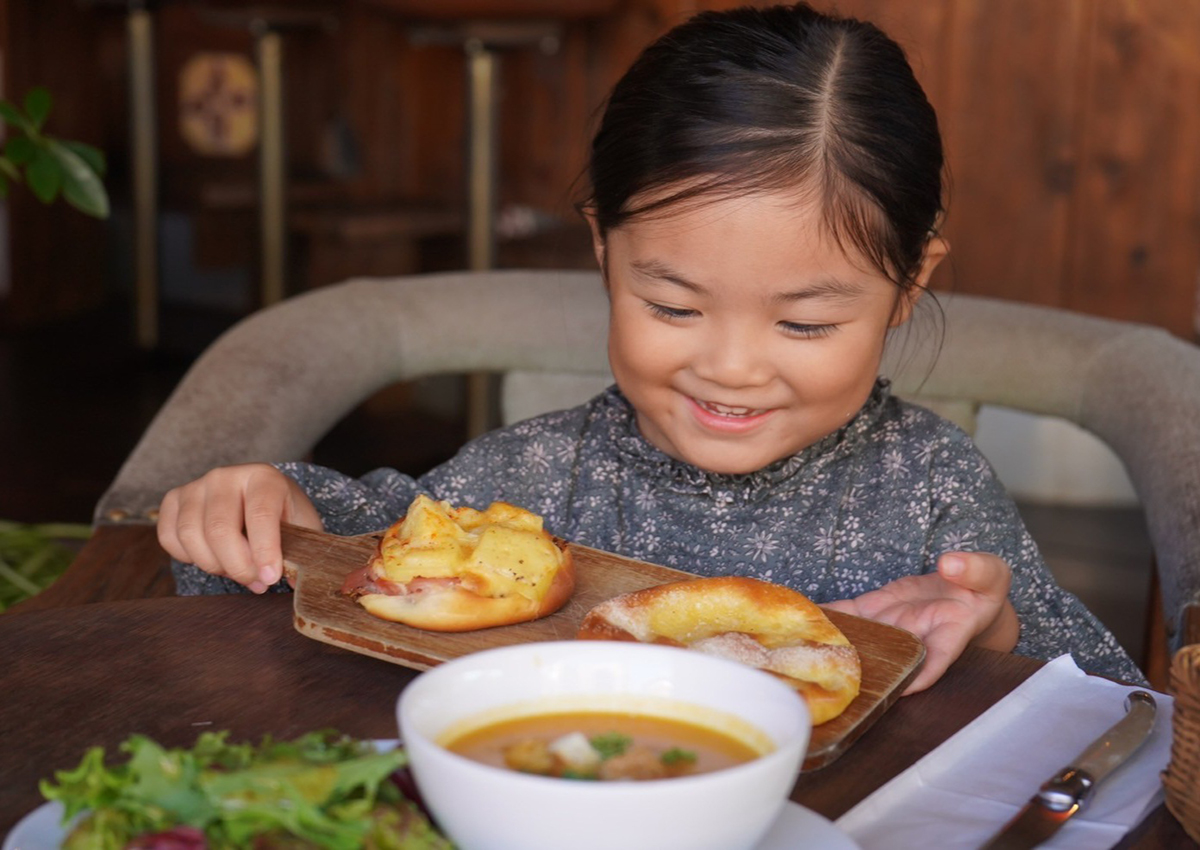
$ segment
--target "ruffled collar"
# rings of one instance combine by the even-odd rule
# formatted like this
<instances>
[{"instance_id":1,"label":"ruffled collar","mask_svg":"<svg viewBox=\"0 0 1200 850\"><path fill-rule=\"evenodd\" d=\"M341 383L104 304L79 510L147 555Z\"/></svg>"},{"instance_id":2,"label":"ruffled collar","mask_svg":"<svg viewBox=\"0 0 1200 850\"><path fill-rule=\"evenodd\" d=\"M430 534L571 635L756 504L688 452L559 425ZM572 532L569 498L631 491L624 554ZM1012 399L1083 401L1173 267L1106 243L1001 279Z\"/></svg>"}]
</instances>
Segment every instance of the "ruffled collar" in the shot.
<instances>
[{"instance_id":1,"label":"ruffled collar","mask_svg":"<svg viewBox=\"0 0 1200 850\"><path fill-rule=\"evenodd\" d=\"M756 501L768 495L779 495L781 490L790 490L815 470L848 453L875 424L891 394L890 381L880 377L862 408L846 425L797 453L750 473L732 475L710 472L671 457L650 443L639 431L632 406L616 386L612 386L600 397L602 418L607 423L610 436L623 460L675 492L708 495L718 502L726 503Z\"/></svg>"}]
</instances>

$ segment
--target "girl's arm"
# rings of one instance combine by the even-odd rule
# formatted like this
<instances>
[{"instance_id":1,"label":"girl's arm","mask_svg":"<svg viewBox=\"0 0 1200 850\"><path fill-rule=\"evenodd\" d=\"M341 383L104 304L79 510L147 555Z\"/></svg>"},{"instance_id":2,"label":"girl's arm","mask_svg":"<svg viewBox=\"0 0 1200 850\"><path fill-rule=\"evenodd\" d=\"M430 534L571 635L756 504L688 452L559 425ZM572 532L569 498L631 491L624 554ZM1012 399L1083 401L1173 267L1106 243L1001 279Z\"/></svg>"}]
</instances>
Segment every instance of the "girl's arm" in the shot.
<instances>
[{"instance_id":1,"label":"girl's arm","mask_svg":"<svg viewBox=\"0 0 1200 850\"><path fill-rule=\"evenodd\" d=\"M928 488L928 513L912 521L922 523L924 536L924 567L920 575L906 576L848 602L838 603L845 611L870 610L874 617L899 624L902 618L927 642L927 665L909 691L930 685L970 643L1047 660L1069 651L1084 670L1139 683L1145 678L1109 631L1071 594L1062 589L1049 571L1012 500L990 466L967 435L945 422L921 432L920 414L915 414L920 439L927 447L928 466L922 472Z\"/></svg>"},{"instance_id":2,"label":"girl's arm","mask_svg":"<svg viewBox=\"0 0 1200 850\"><path fill-rule=\"evenodd\" d=\"M283 590L279 522L286 521L344 536L383 530L402 517L418 492L482 509L495 499L509 500L549 517L554 498L553 475L524 460L526 445L544 435L542 422L531 420L523 425L489 433L463 447L457 455L418 479L385 467L356 479L324 467L305 463L253 464L216 470L168 495L160 509L159 538L176 563L172 565L179 594L234 593L244 586L258 593L274 585ZM533 503L535 495L550 502Z\"/></svg>"},{"instance_id":3,"label":"girl's arm","mask_svg":"<svg viewBox=\"0 0 1200 850\"><path fill-rule=\"evenodd\" d=\"M1062 588L1049 570L1012 499L985 458L966 435L959 432L956 439L947 441L930 468L934 513L928 549L931 559L946 553L967 551L991 553L1002 559L1011 569L1011 586L1007 594L1021 627L1014 652L1046 661L1068 652L1085 671L1139 683L1145 681L1143 674L1107 628L1073 595Z\"/></svg>"},{"instance_id":4,"label":"girl's arm","mask_svg":"<svg viewBox=\"0 0 1200 850\"><path fill-rule=\"evenodd\" d=\"M830 603L828 607L903 628L919 637L926 646L926 657L921 669L905 691L905 695L925 689L938 680L969 644L1007 652L1017 645L1020 629L1016 612L1008 598L1011 576L1010 568L999 556L983 553L956 552L942 555L934 573L904 577L853 599Z\"/></svg>"}]
</instances>

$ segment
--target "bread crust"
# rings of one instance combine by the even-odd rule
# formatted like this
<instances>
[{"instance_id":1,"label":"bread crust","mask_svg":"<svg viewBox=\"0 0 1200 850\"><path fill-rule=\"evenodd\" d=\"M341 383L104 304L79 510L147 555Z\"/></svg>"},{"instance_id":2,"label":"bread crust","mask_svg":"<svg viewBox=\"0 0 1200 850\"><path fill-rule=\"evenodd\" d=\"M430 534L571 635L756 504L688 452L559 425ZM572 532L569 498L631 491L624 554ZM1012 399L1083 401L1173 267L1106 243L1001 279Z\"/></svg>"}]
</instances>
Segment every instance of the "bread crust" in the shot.
<instances>
[{"instance_id":1,"label":"bread crust","mask_svg":"<svg viewBox=\"0 0 1200 850\"><path fill-rule=\"evenodd\" d=\"M579 639L636 641L680 646L748 664L781 678L804 696L816 726L841 714L857 696L861 683L861 663L856 650L819 607L802 594L782 586L742 576L729 576L672 582L615 597L593 608L583 619L577 635Z\"/></svg>"},{"instance_id":2,"label":"bread crust","mask_svg":"<svg viewBox=\"0 0 1200 850\"><path fill-rule=\"evenodd\" d=\"M407 517L399 519L385 534L367 566L348 575L342 591L351 595L372 615L429 631L460 632L524 622L549 615L563 606L574 591L576 576L574 560L566 544L542 530L539 517L521 509L498 501L490 507L509 517L520 513L537 527L523 529L543 538L557 556L555 563L544 568L539 557L536 569L502 546L487 549L494 559L483 554L485 546L475 548L473 557L426 575L410 573L405 580L389 579L388 560L410 544L401 532ZM444 523L454 522L453 515L473 514L477 532L487 524L479 525L478 518L485 515L467 508L455 509L442 501ZM507 584L496 585L488 580L489 568L508 575ZM434 502L420 495L409 509L409 515L423 499L428 506ZM551 568L554 573L547 584L544 578Z\"/></svg>"},{"instance_id":3,"label":"bread crust","mask_svg":"<svg viewBox=\"0 0 1200 850\"><path fill-rule=\"evenodd\" d=\"M496 597L482 596L457 584L447 582L439 587L431 585L418 591L398 594L364 593L358 597L358 602L372 615L421 629L445 632L462 632L529 621L554 613L566 603L575 587L575 566L569 550L559 544L563 559L545 596L537 601L518 595Z\"/></svg>"}]
</instances>

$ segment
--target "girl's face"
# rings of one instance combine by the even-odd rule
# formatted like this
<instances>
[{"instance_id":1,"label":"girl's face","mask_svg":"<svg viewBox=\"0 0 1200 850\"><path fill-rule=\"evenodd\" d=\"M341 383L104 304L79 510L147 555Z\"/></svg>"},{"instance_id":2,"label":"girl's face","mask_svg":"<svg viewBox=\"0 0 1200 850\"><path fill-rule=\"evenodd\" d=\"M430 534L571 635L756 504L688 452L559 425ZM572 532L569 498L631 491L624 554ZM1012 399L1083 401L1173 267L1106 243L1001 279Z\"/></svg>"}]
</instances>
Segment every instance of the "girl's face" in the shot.
<instances>
[{"instance_id":1,"label":"girl's face","mask_svg":"<svg viewBox=\"0 0 1200 850\"><path fill-rule=\"evenodd\" d=\"M594 242L610 293L609 359L617 384L635 408L641 434L668 455L709 471L730 474L749 473L803 449L843 426L864 404L878 375L887 329L908 319L913 301L864 260L846 255L824 231L817 214L791 194L759 194L684 205L628 222ZM939 238L932 241L917 282L923 287L947 248Z\"/></svg>"}]
</instances>

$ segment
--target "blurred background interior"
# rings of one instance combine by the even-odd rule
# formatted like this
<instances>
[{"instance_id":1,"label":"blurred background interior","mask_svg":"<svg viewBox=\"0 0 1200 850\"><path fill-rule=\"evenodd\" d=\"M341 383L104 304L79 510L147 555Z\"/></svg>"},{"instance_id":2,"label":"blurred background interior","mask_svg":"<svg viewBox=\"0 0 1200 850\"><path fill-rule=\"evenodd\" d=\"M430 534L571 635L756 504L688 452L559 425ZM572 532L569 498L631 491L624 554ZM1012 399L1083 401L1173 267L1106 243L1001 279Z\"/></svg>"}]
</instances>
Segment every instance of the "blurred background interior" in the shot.
<instances>
[{"instance_id":1,"label":"blurred background interior","mask_svg":"<svg viewBox=\"0 0 1200 850\"><path fill-rule=\"evenodd\" d=\"M0 0L1 96L17 104L33 86L46 86L54 100L46 131L95 146L106 154L111 215L98 219L15 186L0 210L0 520L88 523L96 500L184 370L221 331L264 304L353 277L480 267L592 268L589 238L575 210L590 132L607 89L648 41L696 10L741 5L723 0L337 0L272 4L211 0ZM1156 325L1196 340L1200 207L1200 8L1193 0L843 0L813 4L874 20L904 45L941 118L952 173L946 234L954 248L933 286ZM1151 554L1143 520L1121 465L1090 435L1059 422L984 410L977 437L1013 493L1058 578L1104 619L1136 658L1140 651ZM313 459L354 474L385 463L418 474L451 454L467 433L461 380L448 378L391 388L366 402L318 445Z\"/></svg>"}]
</instances>

